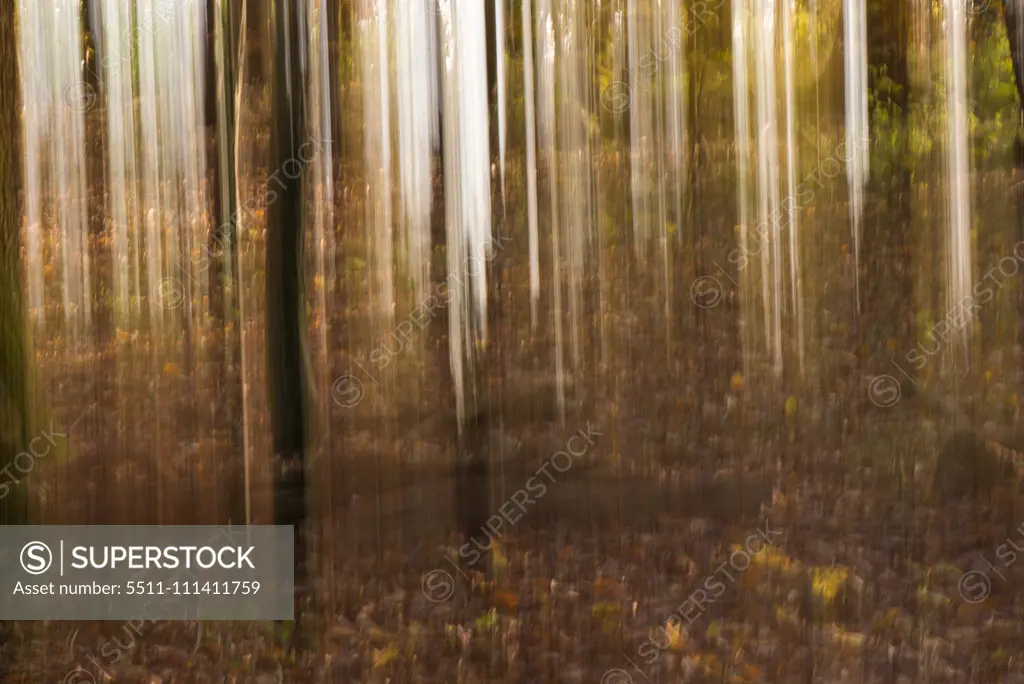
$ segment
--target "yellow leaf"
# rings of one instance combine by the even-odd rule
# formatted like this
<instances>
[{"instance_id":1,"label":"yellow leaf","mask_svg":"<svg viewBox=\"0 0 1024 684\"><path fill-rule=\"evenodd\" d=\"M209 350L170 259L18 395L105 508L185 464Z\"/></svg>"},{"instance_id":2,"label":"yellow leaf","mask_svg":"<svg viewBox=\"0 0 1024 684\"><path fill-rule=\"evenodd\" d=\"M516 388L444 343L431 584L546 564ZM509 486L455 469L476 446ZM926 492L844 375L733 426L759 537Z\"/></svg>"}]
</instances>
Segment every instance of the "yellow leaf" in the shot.
<instances>
[{"instance_id":1,"label":"yellow leaf","mask_svg":"<svg viewBox=\"0 0 1024 684\"><path fill-rule=\"evenodd\" d=\"M488 633L494 630L499 621L498 615L496 610L492 608L492 609L482 616L476 619L475 623L476 631L480 633Z\"/></svg>"},{"instance_id":2,"label":"yellow leaf","mask_svg":"<svg viewBox=\"0 0 1024 684\"><path fill-rule=\"evenodd\" d=\"M786 401L785 406L785 411L787 418L793 419L796 415L797 411L797 399L795 395L791 395Z\"/></svg>"},{"instance_id":3,"label":"yellow leaf","mask_svg":"<svg viewBox=\"0 0 1024 684\"><path fill-rule=\"evenodd\" d=\"M680 624L676 621L669 621L665 626L664 630L668 638L671 649L677 650L681 650L685 642L685 635Z\"/></svg>"},{"instance_id":4,"label":"yellow leaf","mask_svg":"<svg viewBox=\"0 0 1024 684\"><path fill-rule=\"evenodd\" d=\"M498 543L494 542L492 545L492 567L495 577L501 576L508 568L510 564L508 558L502 551Z\"/></svg>"},{"instance_id":5,"label":"yellow leaf","mask_svg":"<svg viewBox=\"0 0 1024 684\"><path fill-rule=\"evenodd\" d=\"M848 578L848 570L843 567L837 567L833 568L813 568L813 589L815 594L820 596L827 601L833 601L839 592L845 585Z\"/></svg>"},{"instance_id":6,"label":"yellow leaf","mask_svg":"<svg viewBox=\"0 0 1024 684\"><path fill-rule=\"evenodd\" d=\"M774 570L788 571L792 569L797 569L800 565L774 546L766 546L751 557L752 565L757 566L764 566ZM736 549L742 548L737 545Z\"/></svg>"},{"instance_id":7,"label":"yellow leaf","mask_svg":"<svg viewBox=\"0 0 1024 684\"><path fill-rule=\"evenodd\" d=\"M878 617L872 621L872 631L875 632L883 631L891 629L895 626L901 612L897 608L893 607L888 609L883 616Z\"/></svg>"},{"instance_id":8,"label":"yellow leaf","mask_svg":"<svg viewBox=\"0 0 1024 684\"><path fill-rule=\"evenodd\" d=\"M734 392L738 393L744 389L744 378L742 372L735 372L731 379L731 387Z\"/></svg>"},{"instance_id":9,"label":"yellow leaf","mask_svg":"<svg viewBox=\"0 0 1024 684\"><path fill-rule=\"evenodd\" d=\"M839 628L832 628L831 633L832 641L843 649L858 650L862 649L866 639L864 634L853 632L849 632Z\"/></svg>"},{"instance_id":10,"label":"yellow leaf","mask_svg":"<svg viewBox=\"0 0 1024 684\"><path fill-rule=\"evenodd\" d=\"M163 368L163 373L168 376L175 375L179 375L179 369L177 365L171 362L166 362Z\"/></svg>"},{"instance_id":11,"label":"yellow leaf","mask_svg":"<svg viewBox=\"0 0 1024 684\"><path fill-rule=\"evenodd\" d=\"M373 656L373 667L375 668L384 667L398 656L398 649L394 644L390 644L382 650L375 649Z\"/></svg>"},{"instance_id":12,"label":"yellow leaf","mask_svg":"<svg viewBox=\"0 0 1024 684\"><path fill-rule=\"evenodd\" d=\"M721 636L721 625L719 621L715 620L709 626L707 632L707 637L710 639L715 639Z\"/></svg>"}]
</instances>

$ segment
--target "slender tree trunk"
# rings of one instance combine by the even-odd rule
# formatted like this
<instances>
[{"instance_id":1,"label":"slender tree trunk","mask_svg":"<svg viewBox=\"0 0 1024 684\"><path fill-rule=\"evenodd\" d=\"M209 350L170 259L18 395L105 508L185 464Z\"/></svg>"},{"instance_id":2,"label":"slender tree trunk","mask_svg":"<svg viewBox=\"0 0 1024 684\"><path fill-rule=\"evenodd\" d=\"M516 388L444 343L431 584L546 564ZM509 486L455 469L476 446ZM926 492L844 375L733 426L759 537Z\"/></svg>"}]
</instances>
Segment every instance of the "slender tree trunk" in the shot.
<instances>
[{"instance_id":1,"label":"slender tree trunk","mask_svg":"<svg viewBox=\"0 0 1024 684\"><path fill-rule=\"evenodd\" d=\"M483 0L485 7L485 25L486 37L488 98L489 112L491 151L491 158L495 156L498 144L497 112L497 64L496 15L495 0Z\"/></svg>"},{"instance_id":2,"label":"slender tree trunk","mask_svg":"<svg viewBox=\"0 0 1024 684\"><path fill-rule=\"evenodd\" d=\"M1022 115L1024 117L1024 55L1022 51L1021 39L1024 35L1024 0L1005 0L1005 10L1004 15L1014 74ZM1024 165L1024 142L1021 138L1022 132L1018 130L1014 148L1015 152L1015 161L1018 166Z\"/></svg>"},{"instance_id":3,"label":"slender tree trunk","mask_svg":"<svg viewBox=\"0 0 1024 684\"><path fill-rule=\"evenodd\" d=\"M238 293L236 277L238 272L237 249L237 185L235 164L236 98L240 64L239 57L241 18L242 9L239 0L213 0L212 28L214 34L213 55L216 67L207 77L214 83L215 113L214 157L215 161L214 206L215 226L212 236L211 255L219 255L220 259L211 259L211 296L212 310L222 310L225 322L235 321L238 315L237 300ZM230 499L228 506L228 519L233 521L246 519L246 494L244 470L240 463L229 481ZM224 353L227 367L240 367L238 336L233 332L227 334ZM241 328L235 325L233 331Z\"/></svg>"},{"instance_id":4,"label":"slender tree trunk","mask_svg":"<svg viewBox=\"0 0 1024 684\"><path fill-rule=\"evenodd\" d=\"M15 1L0 2L0 431L0 524L24 523L26 519L26 501L23 487L17 487L2 469L13 466L12 459L28 441L31 406L28 397L30 391L26 365L29 347L19 270L21 213L19 204L21 151L19 104L20 89L18 64Z\"/></svg>"},{"instance_id":5,"label":"slender tree trunk","mask_svg":"<svg viewBox=\"0 0 1024 684\"><path fill-rule=\"evenodd\" d=\"M881 100L877 106L887 109L891 120L899 122L895 128L901 132L896 143L904 153L896 155L892 173L878 174L869 182L872 196L886 198L885 211L865 211L862 263L864 270L861 286L864 293L864 311L873 312L882 328L866 327L861 332L866 336L864 342L875 346L872 352L887 364L891 352L886 348L887 340L894 340L899 354L905 354L915 341L915 323L912 272L908 235L911 217L910 196L910 169L903 164L909 143L909 93L910 83L907 54L910 42L910 2L901 1L894 3L872 3L869 7L868 42L873 48L869 53L869 72L885 74L896 86L887 99ZM870 82L873 92L880 93L875 83ZM900 358L896 361L905 366L904 360Z\"/></svg>"},{"instance_id":6,"label":"slender tree trunk","mask_svg":"<svg viewBox=\"0 0 1024 684\"><path fill-rule=\"evenodd\" d=\"M273 8L274 54L272 77L272 112L270 154L270 174L267 187L266 308L267 366L273 439L275 524L294 526L296 533L295 578L297 593L304 587L306 566L305 524L307 513L305 477L309 380L305 352L304 292L302 274L304 223L303 175L302 147L308 140L305 130L304 75L301 68L300 51L305 30L305 3L301 0L275 0ZM297 601L297 615L301 604Z\"/></svg>"},{"instance_id":7,"label":"slender tree trunk","mask_svg":"<svg viewBox=\"0 0 1024 684\"><path fill-rule=\"evenodd\" d=\"M1020 108L1022 120L1018 124L1024 121L1024 56L1020 42L1024 31L1024 0L1005 0L1005 20ZM1019 275L1018 280L1018 323L1016 337L1018 347L1024 343L1024 275ZM1024 128L1019 125L1014 145L1015 163L1018 168L1024 166ZM1024 239L1024 193L1018 193L1015 198L1018 209L1018 236ZM1024 379L1020 387L1024 390Z\"/></svg>"}]
</instances>

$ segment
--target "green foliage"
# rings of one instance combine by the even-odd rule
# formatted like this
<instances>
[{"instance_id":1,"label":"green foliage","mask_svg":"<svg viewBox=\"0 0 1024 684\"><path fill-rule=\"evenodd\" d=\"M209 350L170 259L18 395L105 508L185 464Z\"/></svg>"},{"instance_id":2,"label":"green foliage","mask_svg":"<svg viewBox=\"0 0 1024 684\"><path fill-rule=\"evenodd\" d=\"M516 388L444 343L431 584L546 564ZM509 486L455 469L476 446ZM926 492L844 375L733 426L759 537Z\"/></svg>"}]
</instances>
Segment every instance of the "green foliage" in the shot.
<instances>
[{"instance_id":1,"label":"green foliage","mask_svg":"<svg viewBox=\"0 0 1024 684\"><path fill-rule=\"evenodd\" d=\"M874 178L881 183L902 173L914 174L916 169L933 167L936 161L934 155L944 153L948 124L946 108L945 45L941 40L932 46L927 63L919 63L912 59L910 69L928 72L928 78L907 91L908 112L904 113L897 103L902 99L906 85L894 82L884 66L872 70L869 103L872 137L874 141L871 164ZM972 157L975 163L990 159L1005 159L1011 153L1014 139L1018 132L1019 108L1005 26L999 21L989 21L978 29L978 38L970 47L972 57L969 67L969 132Z\"/></svg>"}]
</instances>

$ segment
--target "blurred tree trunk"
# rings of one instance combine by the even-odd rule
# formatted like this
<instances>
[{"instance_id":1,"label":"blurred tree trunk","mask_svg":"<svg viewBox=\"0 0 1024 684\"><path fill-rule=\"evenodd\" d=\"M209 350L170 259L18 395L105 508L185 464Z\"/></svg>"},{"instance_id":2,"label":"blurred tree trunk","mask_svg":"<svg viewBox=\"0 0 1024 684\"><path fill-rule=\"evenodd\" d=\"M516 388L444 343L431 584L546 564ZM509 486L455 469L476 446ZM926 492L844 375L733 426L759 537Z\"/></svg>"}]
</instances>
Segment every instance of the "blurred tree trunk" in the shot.
<instances>
[{"instance_id":1,"label":"blurred tree trunk","mask_svg":"<svg viewBox=\"0 0 1024 684\"><path fill-rule=\"evenodd\" d=\"M1024 54L1022 54L1021 38L1024 33L1024 0L1005 0L1005 21L1022 119L1018 124L1024 122ZM1018 324L1016 338L1018 347L1024 343L1024 285L1018 288ZM1014 147L1016 167L1024 166L1024 127L1018 126ZM1024 239L1024 194L1018 193L1015 198L1018 208L1018 235ZM1024 373L1021 373L1021 390L1024 391ZM1018 283L1024 283L1024 275L1018 277Z\"/></svg>"},{"instance_id":2,"label":"blurred tree trunk","mask_svg":"<svg viewBox=\"0 0 1024 684\"><path fill-rule=\"evenodd\" d=\"M224 353L227 367L238 367L240 363L239 325L228 328L227 324L237 318L238 312L236 304L237 290L237 185L235 164L236 154L236 95L239 76L242 8L240 0L217 0L212 3L212 20L214 70L208 73L208 79L213 85L215 135L211 136L214 144L214 229L211 236L210 263L211 310L223 310L226 342ZM242 464L232 463L234 471L229 481L228 520L246 520L245 479Z\"/></svg>"},{"instance_id":3,"label":"blurred tree trunk","mask_svg":"<svg viewBox=\"0 0 1024 684\"><path fill-rule=\"evenodd\" d=\"M19 99L20 91L17 46L15 2L0 2L0 64L4 65L0 70L0 525L26 523L27 507L24 487L18 487L3 469L9 467L13 470L13 458L28 442L31 422L30 381L28 373L29 348L22 287L19 274L21 210L19 205L21 150Z\"/></svg>"},{"instance_id":4,"label":"blurred tree trunk","mask_svg":"<svg viewBox=\"0 0 1024 684\"><path fill-rule=\"evenodd\" d=\"M211 22L207 77L207 120L214 133L210 137L216 162L213 168L213 198L215 227L210 237L211 272L211 309L224 311L225 321L233 320L231 289L235 270L236 251L234 247L237 237L235 158L235 104L239 71L239 51L242 8L237 0L216 0L211 3L208 18Z\"/></svg>"},{"instance_id":5,"label":"blurred tree trunk","mask_svg":"<svg viewBox=\"0 0 1024 684\"><path fill-rule=\"evenodd\" d=\"M877 366L888 365L893 353L890 347L895 344L896 354L905 354L915 343L915 319L911 256L908 234L911 218L910 193L911 187L910 168L903 163L908 156L910 122L908 112L910 81L908 66L913 5L907 0L893 4L889 2L871 2L868 8L869 80L872 96L871 105L886 111L899 136L895 144L903 153L894 155L892 171L877 171L869 181L869 195L885 199L884 209L865 209L862 246L862 272L863 310L872 312L873 324L883 325L882 329L866 326L860 330ZM901 367L907 366L903 358L896 358Z\"/></svg>"},{"instance_id":6,"label":"blurred tree trunk","mask_svg":"<svg viewBox=\"0 0 1024 684\"><path fill-rule=\"evenodd\" d=\"M496 11L495 0L484 0L487 62L488 108L490 127L491 155L492 159L497 151L498 143L497 112L497 60Z\"/></svg>"},{"instance_id":7,"label":"blurred tree trunk","mask_svg":"<svg viewBox=\"0 0 1024 684\"><path fill-rule=\"evenodd\" d=\"M300 54L305 32L305 3L301 0L274 0L271 22L274 32L271 108L270 173L267 185L266 288L266 340L268 384L273 441L275 525L294 525L296 534L295 579L297 593L305 584L306 553L305 528L306 515L305 458L309 396L309 378L304 339L305 329L302 263L304 230L303 159L308 158L299 148L309 142L305 130L305 81ZM301 608L296 604L297 618Z\"/></svg>"},{"instance_id":8,"label":"blurred tree trunk","mask_svg":"<svg viewBox=\"0 0 1024 684\"><path fill-rule=\"evenodd\" d=\"M1016 86L1020 100L1021 109L1024 110L1024 55L1021 51L1021 39L1024 32L1024 0L1005 0L1005 11L1004 15L1011 55ZM1015 147L1017 165L1024 163L1024 148L1020 141L1020 134L1018 131L1018 141Z\"/></svg>"}]
</instances>

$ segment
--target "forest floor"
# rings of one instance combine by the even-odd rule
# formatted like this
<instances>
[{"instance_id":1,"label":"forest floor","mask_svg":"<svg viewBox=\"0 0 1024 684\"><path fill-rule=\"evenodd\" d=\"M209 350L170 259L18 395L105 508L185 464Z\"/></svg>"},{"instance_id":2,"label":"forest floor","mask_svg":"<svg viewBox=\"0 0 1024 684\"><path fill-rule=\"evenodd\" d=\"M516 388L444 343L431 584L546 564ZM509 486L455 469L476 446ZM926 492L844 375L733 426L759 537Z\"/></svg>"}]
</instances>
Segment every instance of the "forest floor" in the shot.
<instances>
[{"instance_id":1,"label":"forest floor","mask_svg":"<svg viewBox=\"0 0 1024 684\"><path fill-rule=\"evenodd\" d=\"M763 453L732 463L733 470L772 480L772 493L758 514L673 516L673 507L653 504L655 516L642 519L638 501L673 493L669 471L647 478L648 488L625 499L622 483L587 470L585 494L591 508L614 509L612 520L595 520L573 496L572 470L519 524L497 540L490 558L471 567L457 556L458 535L449 529L446 543L411 534L415 521L385 521L406 533L364 544L331 525L360 523L361 513L351 508L323 527L338 538L333 561L314 559L318 568L334 567L313 580L315 590L330 588L331 606L305 616L306 647L291 655L280 647L285 632L269 623L63 623L10 624L10 682L558 682L878 682L1024 682L1024 563L1015 563L1024 547L1024 509L1009 482L994 504L929 505L932 462L879 455L933 453L938 449L938 425L883 415L835 450L818 449L810 469L793 462L766 473ZM402 515L424 518L422 509Z\"/></svg>"}]
</instances>

